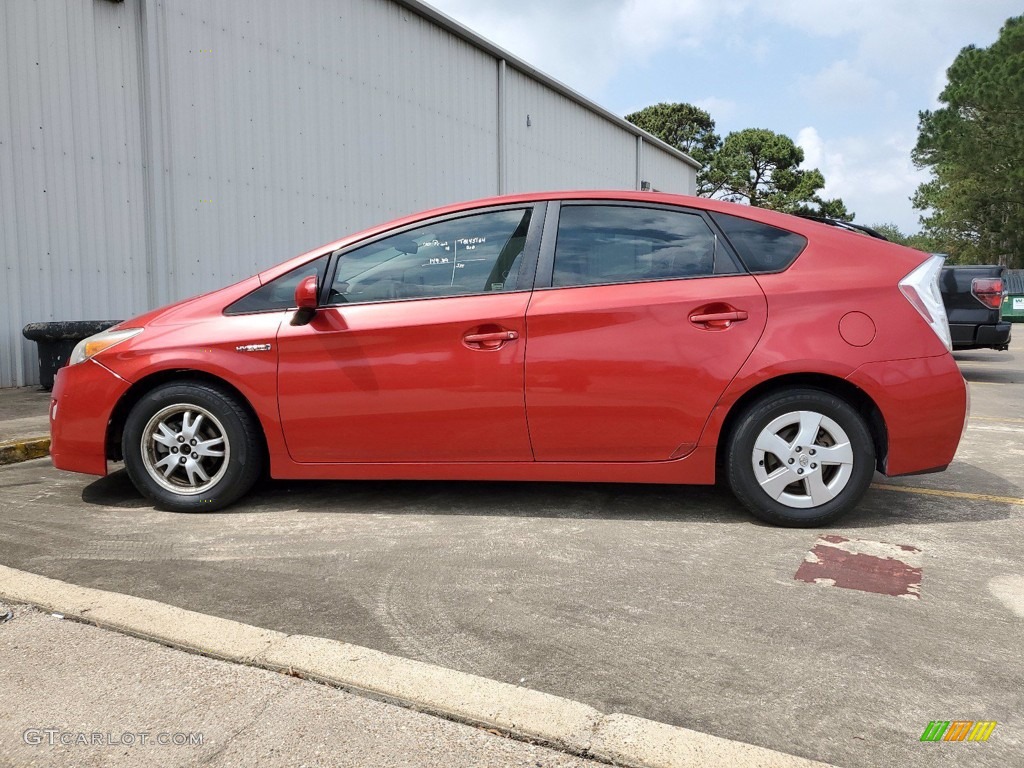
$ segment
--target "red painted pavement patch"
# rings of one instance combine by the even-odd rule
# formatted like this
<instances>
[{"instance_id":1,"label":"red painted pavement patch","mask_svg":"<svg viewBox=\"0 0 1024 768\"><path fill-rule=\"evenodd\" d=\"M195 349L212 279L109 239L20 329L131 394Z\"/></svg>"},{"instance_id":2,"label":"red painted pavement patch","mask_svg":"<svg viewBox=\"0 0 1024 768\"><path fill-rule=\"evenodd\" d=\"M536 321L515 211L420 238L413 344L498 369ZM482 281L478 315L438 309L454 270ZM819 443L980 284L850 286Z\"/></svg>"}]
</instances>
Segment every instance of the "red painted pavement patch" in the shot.
<instances>
[{"instance_id":1,"label":"red painted pavement patch","mask_svg":"<svg viewBox=\"0 0 1024 768\"><path fill-rule=\"evenodd\" d=\"M920 549L913 546L847 538L836 535L826 535L819 538L816 544L805 557L794 578L804 582L919 600L922 576Z\"/></svg>"}]
</instances>

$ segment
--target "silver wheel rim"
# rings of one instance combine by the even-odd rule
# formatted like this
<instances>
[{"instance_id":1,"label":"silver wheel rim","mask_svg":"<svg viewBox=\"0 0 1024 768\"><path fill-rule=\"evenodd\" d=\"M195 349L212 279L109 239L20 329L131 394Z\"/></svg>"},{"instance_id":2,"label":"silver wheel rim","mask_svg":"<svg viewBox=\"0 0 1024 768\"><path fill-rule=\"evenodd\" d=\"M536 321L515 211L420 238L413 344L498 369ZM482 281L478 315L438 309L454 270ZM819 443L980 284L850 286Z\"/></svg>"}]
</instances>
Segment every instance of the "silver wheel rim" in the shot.
<instances>
[{"instance_id":1,"label":"silver wheel rim","mask_svg":"<svg viewBox=\"0 0 1024 768\"><path fill-rule=\"evenodd\" d=\"M818 507L836 498L847 487L853 472L854 457L849 437L835 421L815 411L802 410L784 414L771 421L760 433L756 439L752 456L752 464L755 477L762 490L772 499L790 508L809 508Z\"/></svg>"},{"instance_id":2,"label":"silver wheel rim","mask_svg":"<svg viewBox=\"0 0 1024 768\"><path fill-rule=\"evenodd\" d=\"M219 482L227 470L230 458L230 446L224 427L214 415L204 408L191 404L176 404L161 409L147 423L142 433L140 449L146 471L159 486L175 494L191 496L205 493Z\"/></svg>"}]
</instances>

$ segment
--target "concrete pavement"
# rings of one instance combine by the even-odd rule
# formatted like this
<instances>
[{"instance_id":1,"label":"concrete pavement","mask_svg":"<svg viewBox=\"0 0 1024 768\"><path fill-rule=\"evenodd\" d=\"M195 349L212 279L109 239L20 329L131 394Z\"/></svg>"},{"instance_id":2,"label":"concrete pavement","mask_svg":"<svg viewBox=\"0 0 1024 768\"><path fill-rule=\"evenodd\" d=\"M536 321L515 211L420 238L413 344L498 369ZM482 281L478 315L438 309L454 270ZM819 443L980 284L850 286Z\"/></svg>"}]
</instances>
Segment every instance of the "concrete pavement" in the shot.
<instances>
[{"instance_id":1,"label":"concrete pavement","mask_svg":"<svg viewBox=\"0 0 1024 768\"><path fill-rule=\"evenodd\" d=\"M661 768L728 766L732 768L812 768L822 763L621 713L606 715L587 705L521 686L484 678L327 639L276 632L125 595L80 587L0 566L0 597L19 601L15 606L0 602L0 650L4 676L0 715L0 767L47 765L232 765L237 764L363 766L581 766L597 764L582 755L615 765ZM31 458L47 454L49 393L27 388L0 392L0 463L26 462L19 470L32 472L50 467ZM18 502L9 490L36 484L0 481L0 510ZM313 679L363 695L314 684Z\"/></svg>"},{"instance_id":2,"label":"concrete pavement","mask_svg":"<svg viewBox=\"0 0 1024 768\"><path fill-rule=\"evenodd\" d=\"M1009 765L1024 745L1018 715L1024 708L1024 662L1019 654L1021 577L1022 507L871 490L860 513L844 525L818 531L767 528L752 522L727 494L713 490L634 487L462 484L271 483L244 505L213 515L177 515L156 511L137 496L123 474L100 481L59 473L37 460L0 469L0 562L31 572L150 599L272 630L328 638L575 700L602 712L621 712L843 766ZM919 597L913 598L799 582L797 572L823 535L920 549ZM991 743L956 751L949 745L922 745L917 738L931 719L998 720Z\"/></svg>"},{"instance_id":3,"label":"concrete pavement","mask_svg":"<svg viewBox=\"0 0 1024 768\"><path fill-rule=\"evenodd\" d=\"M623 714L605 715L580 703L523 688L326 639L278 633L134 597L82 587L0 566L0 597L42 607L53 617L73 619L197 653L337 686L486 729L494 735L506 733L533 744L538 740L573 754L593 756L613 764L652 768L827 768L823 764ZM86 747L99 750L134 746L94 730L24 724L25 699L38 689L40 647L44 655L63 645L59 636L55 642L19 645L17 630L10 648L15 674L7 683L11 712L0 711L0 752L18 741L3 738L3 717L11 719L24 747ZM62 712L89 697L93 717L109 713L109 705L98 696L93 683L98 663L109 659L108 639L92 636L103 650L71 665L62 657L63 693L51 706ZM215 749L214 754L190 755L181 764L214 763L235 739L220 743L198 730L181 731L181 723L161 724L162 730L143 729L160 746L207 746ZM147 717L165 701L144 689L134 692L140 705L134 717ZM295 702L294 721L305 723L315 719L315 704L303 699ZM464 734L434 723L435 740L447 753L452 739ZM268 684L267 679L254 679L237 698L245 699ZM277 759L263 765L291 764L298 756L290 748ZM17 614L28 618L30 635L39 612L19 608ZM0 627L10 628L16 611L0 611ZM224 729L227 717L210 711L212 726ZM179 680L163 678L164 686L181 695ZM286 741L292 724L277 725L280 742ZM393 710L382 719L401 722L410 719ZM147 655L153 649L129 643L127 650ZM333 756L331 742L322 740L318 748ZM348 720L336 737L359 724ZM551 755L553 764L566 764L563 759ZM5 653L0 635L0 657ZM148 746L142 736L138 747ZM18 676L18 667L29 671Z\"/></svg>"},{"instance_id":4,"label":"concrete pavement","mask_svg":"<svg viewBox=\"0 0 1024 768\"><path fill-rule=\"evenodd\" d=\"M48 411L51 393L40 390L38 386L0 390L0 464L6 464L40 457L48 454L50 437Z\"/></svg>"},{"instance_id":5,"label":"concrete pavement","mask_svg":"<svg viewBox=\"0 0 1024 768\"><path fill-rule=\"evenodd\" d=\"M26 606L0 603L0 617L12 609L13 619L0 625L0 657L3 673L0 701L0 766L95 766L105 768L147 766L352 766L454 767L519 766L526 768L586 768L595 762L404 708L386 704L298 678L181 652L158 644L58 618Z\"/></svg>"}]
</instances>

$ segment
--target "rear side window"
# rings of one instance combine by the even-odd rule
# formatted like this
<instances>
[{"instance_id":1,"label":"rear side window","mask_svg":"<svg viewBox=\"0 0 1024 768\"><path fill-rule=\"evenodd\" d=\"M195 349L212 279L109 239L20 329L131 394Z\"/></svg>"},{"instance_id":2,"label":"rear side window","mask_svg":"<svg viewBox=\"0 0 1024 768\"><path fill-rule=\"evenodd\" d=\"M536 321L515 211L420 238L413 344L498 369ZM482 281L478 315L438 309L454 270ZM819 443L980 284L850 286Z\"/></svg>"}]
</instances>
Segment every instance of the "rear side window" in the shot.
<instances>
[{"instance_id":1,"label":"rear side window","mask_svg":"<svg viewBox=\"0 0 1024 768\"><path fill-rule=\"evenodd\" d=\"M798 234L772 226L740 217L715 212L710 214L725 234L750 272L757 273L779 272L788 268L802 251L807 243L806 238Z\"/></svg>"},{"instance_id":2,"label":"rear side window","mask_svg":"<svg viewBox=\"0 0 1024 768\"><path fill-rule=\"evenodd\" d=\"M328 258L327 254L282 275L243 297L226 308L224 313L229 315L288 309L295 307L294 294L298 284L305 278L316 274L319 284L323 284Z\"/></svg>"},{"instance_id":3,"label":"rear side window","mask_svg":"<svg viewBox=\"0 0 1024 768\"><path fill-rule=\"evenodd\" d=\"M737 272L736 267L701 215L664 209L603 205L566 205L561 208L554 258L552 286L563 287L674 279Z\"/></svg>"}]
</instances>

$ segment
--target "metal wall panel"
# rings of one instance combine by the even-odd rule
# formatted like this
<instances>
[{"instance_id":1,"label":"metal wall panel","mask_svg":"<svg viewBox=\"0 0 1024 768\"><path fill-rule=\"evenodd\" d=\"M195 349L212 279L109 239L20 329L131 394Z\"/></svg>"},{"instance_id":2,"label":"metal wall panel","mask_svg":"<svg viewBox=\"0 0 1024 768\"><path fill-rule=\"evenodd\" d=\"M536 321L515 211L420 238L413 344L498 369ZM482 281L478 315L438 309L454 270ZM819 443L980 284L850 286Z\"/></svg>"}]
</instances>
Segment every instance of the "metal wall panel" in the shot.
<instances>
[{"instance_id":1,"label":"metal wall panel","mask_svg":"<svg viewBox=\"0 0 1024 768\"><path fill-rule=\"evenodd\" d=\"M653 190L674 193L692 195L696 195L696 174L694 169L684 164L677 158L650 142L642 141L640 168L641 180L649 182Z\"/></svg>"},{"instance_id":2,"label":"metal wall panel","mask_svg":"<svg viewBox=\"0 0 1024 768\"><path fill-rule=\"evenodd\" d=\"M147 300L142 175L139 161L141 139L138 58L138 6L130 3L119 5L91 0L50 0L35 2L18 1L0 3L0 249L3 263L4 299L0 312L0 387L37 381L36 345L21 338L21 328L30 321L115 318L145 309Z\"/></svg>"},{"instance_id":3,"label":"metal wall panel","mask_svg":"<svg viewBox=\"0 0 1024 768\"><path fill-rule=\"evenodd\" d=\"M257 0L241 3L224 0L20 0L3 3L0 15L0 245L3 251L6 302L0 313L0 387L36 381L35 345L20 338L20 327L32 321L124 317L238 280L306 249L369 225L424 208L499 193L548 188L636 188L644 162L657 189L692 191L693 169L681 158L637 140L635 129L433 11L410 0Z\"/></svg>"},{"instance_id":4,"label":"metal wall panel","mask_svg":"<svg viewBox=\"0 0 1024 768\"><path fill-rule=\"evenodd\" d=\"M546 189L589 188L635 189L636 171L636 136L585 107L509 66L506 70L504 88L503 133L506 144L506 191L510 193Z\"/></svg>"},{"instance_id":5,"label":"metal wall panel","mask_svg":"<svg viewBox=\"0 0 1024 768\"><path fill-rule=\"evenodd\" d=\"M497 185L496 111L496 66L492 57L395 4L381 0L265 0L242 4L196 0L156 2L162 118L159 122L169 159L158 178L168 202L170 243L164 254L166 279L158 300L168 301L241 278L295 254L368 225L431 206L494 193Z\"/></svg>"}]
</instances>

